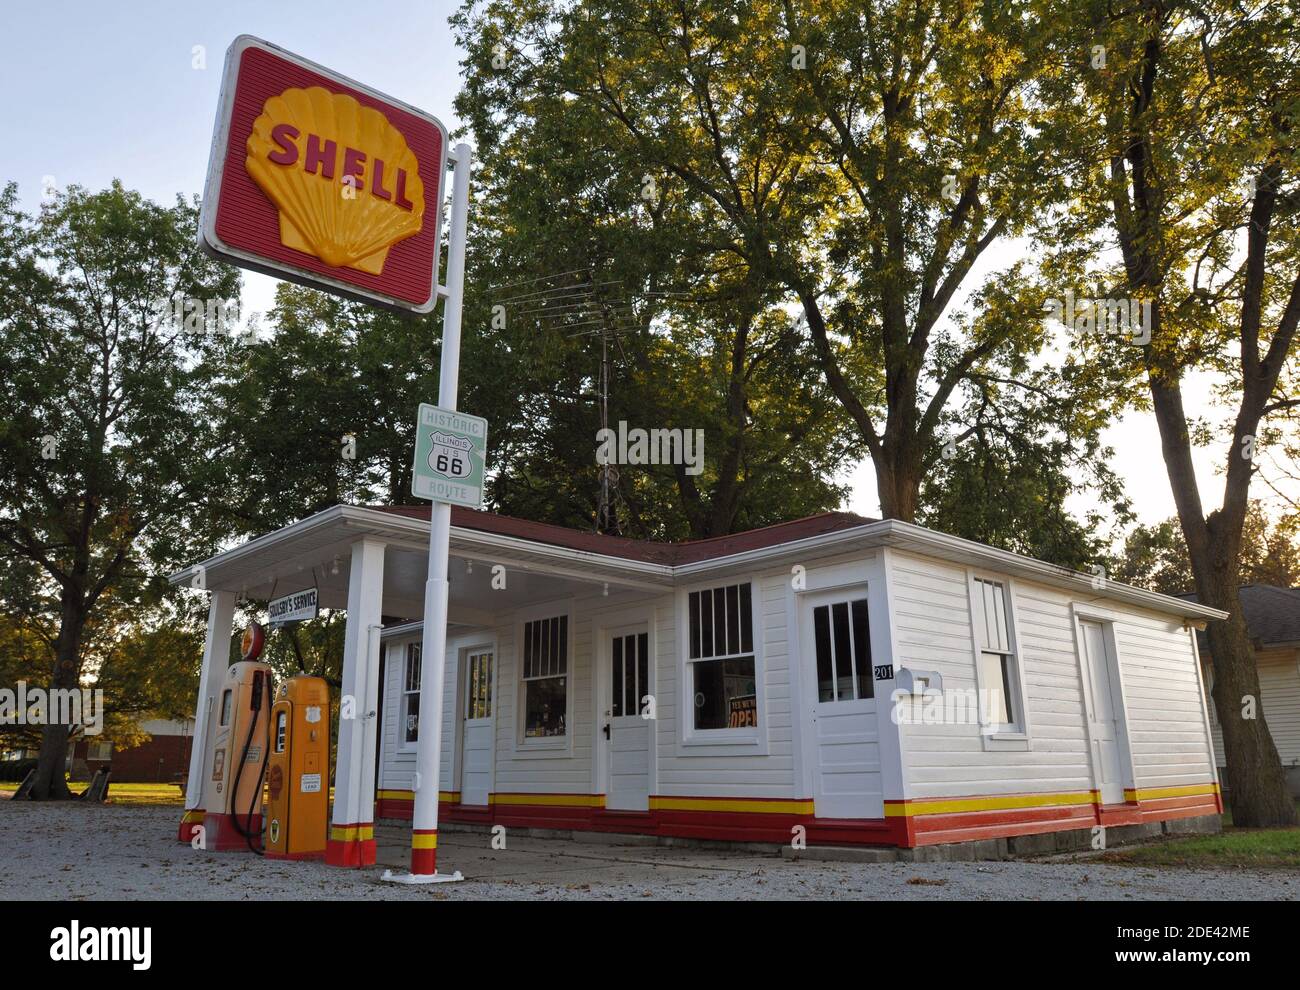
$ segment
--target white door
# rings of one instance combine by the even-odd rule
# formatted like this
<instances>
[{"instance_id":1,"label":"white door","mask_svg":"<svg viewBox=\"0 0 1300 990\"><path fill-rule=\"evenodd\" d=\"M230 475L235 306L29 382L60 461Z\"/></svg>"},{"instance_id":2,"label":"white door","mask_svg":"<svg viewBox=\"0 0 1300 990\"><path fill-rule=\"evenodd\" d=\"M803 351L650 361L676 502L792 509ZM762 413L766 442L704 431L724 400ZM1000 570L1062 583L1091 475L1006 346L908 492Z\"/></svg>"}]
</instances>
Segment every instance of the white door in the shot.
<instances>
[{"instance_id":1,"label":"white door","mask_svg":"<svg viewBox=\"0 0 1300 990\"><path fill-rule=\"evenodd\" d=\"M811 716L813 740L815 816L819 818L842 819L883 818L883 794L866 588L806 595L802 603L802 640L801 661L805 684L811 686Z\"/></svg>"},{"instance_id":2,"label":"white door","mask_svg":"<svg viewBox=\"0 0 1300 990\"><path fill-rule=\"evenodd\" d=\"M647 811L650 786L650 748L653 744L652 719L643 717L642 712L651 693L649 678L648 634L645 625L612 631L610 635L606 677L608 706L603 733L607 750L608 773L606 807L611 810Z\"/></svg>"},{"instance_id":3,"label":"white door","mask_svg":"<svg viewBox=\"0 0 1300 990\"><path fill-rule=\"evenodd\" d=\"M1122 803L1124 798L1124 776L1122 768L1122 748L1121 701L1117 683L1113 655L1108 647L1102 624L1094 621L1082 621L1081 626L1086 668L1092 698L1091 721L1097 781L1103 804Z\"/></svg>"},{"instance_id":4,"label":"white door","mask_svg":"<svg viewBox=\"0 0 1300 990\"><path fill-rule=\"evenodd\" d=\"M471 649L465 653L465 705L463 713L462 745L461 804L484 806L488 804L492 783L494 746L494 653L486 649Z\"/></svg>"}]
</instances>

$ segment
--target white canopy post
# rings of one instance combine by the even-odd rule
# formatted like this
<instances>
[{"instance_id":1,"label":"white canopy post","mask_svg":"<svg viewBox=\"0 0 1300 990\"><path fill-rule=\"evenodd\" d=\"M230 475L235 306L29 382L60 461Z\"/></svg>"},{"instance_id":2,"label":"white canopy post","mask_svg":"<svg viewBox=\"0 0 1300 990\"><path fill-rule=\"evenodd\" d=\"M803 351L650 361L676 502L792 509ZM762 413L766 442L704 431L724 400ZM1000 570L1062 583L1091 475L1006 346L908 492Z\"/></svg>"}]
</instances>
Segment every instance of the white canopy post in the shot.
<instances>
[{"instance_id":1,"label":"white canopy post","mask_svg":"<svg viewBox=\"0 0 1300 990\"><path fill-rule=\"evenodd\" d=\"M381 625L385 545L378 540L362 539L352 545L345 633L333 811L326 849L326 862L335 866L355 867L373 865L377 856L374 835L374 775L375 734L379 716L375 708L378 659L373 650L375 638L371 630Z\"/></svg>"},{"instance_id":2,"label":"white canopy post","mask_svg":"<svg viewBox=\"0 0 1300 990\"><path fill-rule=\"evenodd\" d=\"M191 746L188 775L186 781L185 807L178 835L179 841L188 842L192 840L195 828L203 824L205 809L201 807L208 723L217 688L227 669L233 617L236 597L234 591L218 590L211 593L209 612Z\"/></svg>"}]
</instances>

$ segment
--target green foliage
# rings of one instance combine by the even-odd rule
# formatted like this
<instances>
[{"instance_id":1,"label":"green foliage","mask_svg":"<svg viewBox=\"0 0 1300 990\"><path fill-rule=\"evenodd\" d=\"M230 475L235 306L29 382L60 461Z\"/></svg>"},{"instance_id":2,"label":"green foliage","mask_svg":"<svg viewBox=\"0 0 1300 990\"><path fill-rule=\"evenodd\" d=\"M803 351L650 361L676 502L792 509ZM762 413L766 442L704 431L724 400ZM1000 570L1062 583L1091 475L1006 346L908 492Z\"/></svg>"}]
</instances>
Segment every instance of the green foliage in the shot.
<instances>
[{"instance_id":1,"label":"green foliage","mask_svg":"<svg viewBox=\"0 0 1300 990\"><path fill-rule=\"evenodd\" d=\"M1195 592L1195 581L1179 521L1175 517L1150 526L1137 526L1130 532L1111 574L1116 580L1169 594ZM1300 540L1290 524L1271 521L1262 502L1256 499L1251 504L1245 519L1240 564L1240 584L1265 584L1280 587L1300 587Z\"/></svg>"},{"instance_id":2,"label":"green foliage","mask_svg":"<svg viewBox=\"0 0 1300 990\"><path fill-rule=\"evenodd\" d=\"M798 337L781 346L791 365L768 368L775 397L816 370L816 394L786 405L786 414L833 400L851 428L852 454L873 456L885 514L912 518L924 468L937 455L954 392L975 373L1000 374L1042 345L1038 318L981 320L963 332L947 311L986 248L1000 238L1042 230L1064 190L1050 181L1061 155L1054 116L1035 96L1036 77L1061 71L1068 47L1067 24L1048 5L928 3L904 9L885 4L653 3L602 0L574 7L559 3L466 3L452 21L467 57L458 109L488 157L489 183L503 189L487 211L503 228L491 245L541 243L556 268L614 259L625 282L670 289L698 302L746 284L763 307L802 308ZM740 321L729 314L714 321L733 335ZM804 441L786 460L809 457ZM756 419L754 433L780 433Z\"/></svg>"},{"instance_id":3,"label":"green foliage","mask_svg":"<svg viewBox=\"0 0 1300 990\"><path fill-rule=\"evenodd\" d=\"M258 336L225 341L223 358L212 368L211 388L220 420L221 458L226 477L215 508L225 533L251 536L263 533L337 504L409 503L415 408L436 396L437 336L430 322L393 314L285 283L277 289L276 304Z\"/></svg>"},{"instance_id":4,"label":"green foliage","mask_svg":"<svg viewBox=\"0 0 1300 990\"><path fill-rule=\"evenodd\" d=\"M607 325L621 327L614 351L609 423L627 422L629 427L704 430L706 466L698 477L671 466L620 466L617 525L629 535L664 539L715 535L835 507L845 491L834 475L848 452L852 432L821 378L780 286L727 252L721 207L665 169L585 90L605 63L632 74L654 108L655 127L672 121L671 98L655 89L675 86L676 55L645 50L623 18L634 16L627 4L568 17L555 5L494 5L482 12L467 7L452 20L467 51L467 83L456 104L477 145L475 231L470 243L467 324L493 343L486 366L462 365L470 375L500 374L493 414L493 451L498 472L490 487L491 502L503 512L587 528L595 521L600 474L595 461L601 349L597 336L577 336L583 320L528 312L516 297L541 288L590 280Z\"/></svg>"},{"instance_id":5,"label":"green foliage","mask_svg":"<svg viewBox=\"0 0 1300 990\"><path fill-rule=\"evenodd\" d=\"M102 672L114 646L131 639L156 661L164 655L181 667L198 659L183 646L162 644L171 634L127 629L126 616L137 618L160 606L166 596L165 573L211 552L212 534L201 524L209 495L215 490L214 435L200 369L217 342L161 315L178 300L236 298L240 284L233 271L206 258L195 245L196 205L179 199L173 207L157 206L116 183L97 194L72 186L32 217L20 212L13 183L0 192L0 379L6 383L6 409L0 433L0 588L4 589L2 621L21 639L24 674L43 666L36 686L75 687L84 675ZM132 710L145 696L146 670L120 662L107 704L110 712ZM61 765L61 741L48 754L51 766Z\"/></svg>"}]
</instances>

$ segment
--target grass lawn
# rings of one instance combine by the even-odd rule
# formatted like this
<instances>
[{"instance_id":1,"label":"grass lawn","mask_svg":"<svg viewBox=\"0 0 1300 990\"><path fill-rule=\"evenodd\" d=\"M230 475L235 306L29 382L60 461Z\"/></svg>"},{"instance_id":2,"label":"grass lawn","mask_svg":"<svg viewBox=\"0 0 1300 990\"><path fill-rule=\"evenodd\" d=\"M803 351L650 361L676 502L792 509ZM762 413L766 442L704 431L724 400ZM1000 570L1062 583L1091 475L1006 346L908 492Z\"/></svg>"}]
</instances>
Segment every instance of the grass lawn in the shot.
<instances>
[{"instance_id":1,"label":"grass lawn","mask_svg":"<svg viewBox=\"0 0 1300 990\"><path fill-rule=\"evenodd\" d=\"M1232 869L1247 868L1300 870L1300 826L1275 829L1233 828L1229 811L1223 817L1224 831L1217 835L1199 835L1165 839L1109 852L1100 858L1104 861L1132 865L1189 867L1211 869Z\"/></svg>"},{"instance_id":2,"label":"grass lawn","mask_svg":"<svg viewBox=\"0 0 1300 990\"><path fill-rule=\"evenodd\" d=\"M109 790L109 803L140 805L167 805L181 807L184 802L184 794L176 784L166 783L119 783L110 781ZM12 795L20 785L16 782L0 782L0 795L6 798ZM82 783L71 783L70 788L74 794L79 794L86 786Z\"/></svg>"}]
</instances>

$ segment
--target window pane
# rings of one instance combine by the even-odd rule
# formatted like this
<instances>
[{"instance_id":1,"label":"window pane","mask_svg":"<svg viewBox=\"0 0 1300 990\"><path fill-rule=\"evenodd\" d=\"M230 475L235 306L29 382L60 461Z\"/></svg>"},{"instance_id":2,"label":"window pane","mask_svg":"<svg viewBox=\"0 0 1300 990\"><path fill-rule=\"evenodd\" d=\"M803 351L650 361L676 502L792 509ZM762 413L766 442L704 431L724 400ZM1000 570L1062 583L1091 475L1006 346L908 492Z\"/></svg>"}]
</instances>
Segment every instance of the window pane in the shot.
<instances>
[{"instance_id":1,"label":"window pane","mask_svg":"<svg viewBox=\"0 0 1300 990\"><path fill-rule=\"evenodd\" d=\"M535 622L526 622L524 628L524 653L523 674L524 678L534 676L534 648Z\"/></svg>"},{"instance_id":2,"label":"window pane","mask_svg":"<svg viewBox=\"0 0 1300 990\"><path fill-rule=\"evenodd\" d=\"M977 598L982 605L983 616L977 618L976 624L981 634L981 644L984 649L1000 652L1010 652L1006 607L1005 589L1001 583L977 579Z\"/></svg>"},{"instance_id":3,"label":"window pane","mask_svg":"<svg viewBox=\"0 0 1300 990\"><path fill-rule=\"evenodd\" d=\"M483 659L486 671L486 675L483 679L484 687L484 709L481 716L485 718L491 717L492 711L492 701L494 656L491 654L486 654Z\"/></svg>"},{"instance_id":4,"label":"window pane","mask_svg":"<svg viewBox=\"0 0 1300 990\"><path fill-rule=\"evenodd\" d=\"M871 658L869 634L868 606L866 599L854 601L851 605L854 652L854 660L857 682L857 697L861 699L872 698L874 694L874 685Z\"/></svg>"},{"instance_id":5,"label":"window pane","mask_svg":"<svg viewBox=\"0 0 1300 990\"><path fill-rule=\"evenodd\" d=\"M701 632L700 657L710 657L714 656L713 619L713 597L711 592L700 592L700 626Z\"/></svg>"},{"instance_id":6,"label":"window pane","mask_svg":"<svg viewBox=\"0 0 1300 990\"><path fill-rule=\"evenodd\" d=\"M420 696L417 692L404 695L404 715L403 722L404 742L413 743L418 741L419 715L419 704Z\"/></svg>"},{"instance_id":7,"label":"window pane","mask_svg":"<svg viewBox=\"0 0 1300 990\"><path fill-rule=\"evenodd\" d=\"M471 719L476 718L479 700L479 673L478 658L472 655L468 659L468 686L467 693L468 699L466 713L466 717Z\"/></svg>"},{"instance_id":8,"label":"window pane","mask_svg":"<svg viewBox=\"0 0 1300 990\"><path fill-rule=\"evenodd\" d=\"M829 606L819 606L813 609L815 646L818 683L818 702L835 701L829 616Z\"/></svg>"},{"instance_id":9,"label":"window pane","mask_svg":"<svg viewBox=\"0 0 1300 990\"><path fill-rule=\"evenodd\" d=\"M612 717L620 717L623 713L623 637L614 637L612 644Z\"/></svg>"},{"instance_id":10,"label":"window pane","mask_svg":"<svg viewBox=\"0 0 1300 990\"><path fill-rule=\"evenodd\" d=\"M727 622L727 654L736 654L742 652L740 644L740 620L739 597L739 586L733 585L726 588Z\"/></svg>"},{"instance_id":11,"label":"window pane","mask_svg":"<svg viewBox=\"0 0 1300 990\"><path fill-rule=\"evenodd\" d=\"M559 617L559 625L560 631L558 643L558 665L557 670L561 673L567 673L567 640L568 618L566 614Z\"/></svg>"},{"instance_id":12,"label":"window pane","mask_svg":"<svg viewBox=\"0 0 1300 990\"><path fill-rule=\"evenodd\" d=\"M405 684L405 691L419 691L421 675L421 648L415 644L408 644L406 655Z\"/></svg>"},{"instance_id":13,"label":"window pane","mask_svg":"<svg viewBox=\"0 0 1300 990\"><path fill-rule=\"evenodd\" d=\"M695 712L694 723L696 729L711 729L752 726L757 726L755 669L754 658L752 656L726 660L692 662Z\"/></svg>"},{"instance_id":14,"label":"window pane","mask_svg":"<svg viewBox=\"0 0 1300 990\"><path fill-rule=\"evenodd\" d=\"M549 646L550 654L550 673L560 673L562 669L560 663L561 652L560 645L560 622L556 619L550 619L548 623L550 630L550 641Z\"/></svg>"},{"instance_id":15,"label":"window pane","mask_svg":"<svg viewBox=\"0 0 1300 990\"><path fill-rule=\"evenodd\" d=\"M639 708L637 701L636 666L636 657L637 641L635 636L626 636L625 671L625 701L624 710L626 715L637 715Z\"/></svg>"},{"instance_id":16,"label":"window pane","mask_svg":"<svg viewBox=\"0 0 1300 990\"><path fill-rule=\"evenodd\" d=\"M753 631L751 597L751 587L749 583L739 585L741 636L741 652L748 653L753 652Z\"/></svg>"},{"instance_id":17,"label":"window pane","mask_svg":"<svg viewBox=\"0 0 1300 990\"><path fill-rule=\"evenodd\" d=\"M995 619L996 623L995 627L999 644L999 649L1005 653L1011 650L1007 609L1008 609L1007 596L1005 586L1001 584L994 584Z\"/></svg>"},{"instance_id":18,"label":"window pane","mask_svg":"<svg viewBox=\"0 0 1300 990\"><path fill-rule=\"evenodd\" d=\"M637 689L635 713L640 715L642 701L649 693L648 666L648 634L643 633L638 636L637 665Z\"/></svg>"},{"instance_id":19,"label":"window pane","mask_svg":"<svg viewBox=\"0 0 1300 990\"><path fill-rule=\"evenodd\" d=\"M981 656L983 688L989 693L984 706L986 721L1002 726L1011 725L1009 701L1011 697L1007 663L1009 659L1000 654L985 651Z\"/></svg>"},{"instance_id":20,"label":"window pane","mask_svg":"<svg viewBox=\"0 0 1300 990\"><path fill-rule=\"evenodd\" d=\"M848 602L835 602L832 607L832 624L835 647L834 653L835 659L836 694L837 700L852 700L854 696L854 684L848 610Z\"/></svg>"},{"instance_id":21,"label":"window pane","mask_svg":"<svg viewBox=\"0 0 1300 990\"><path fill-rule=\"evenodd\" d=\"M688 621L690 642L689 647L689 655L692 659L700 657L700 596L698 592L691 592L688 596Z\"/></svg>"},{"instance_id":22,"label":"window pane","mask_svg":"<svg viewBox=\"0 0 1300 990\"><path fill-rule=\"evenodd\" d=\"M726 637L726 599L725 588L716 588L713 592L714 656L723 656L727 654Z\"/></svg>"},{"instance_id":23,"label":"window pane","mask_svg":"<svg viewBox=\"0 0 1300 990\"><path fill-rule=\"evenodd\" d=\"M525 682L525 737L565 736L566 677L555 677Z\"/></svg>"}]
</instances>

